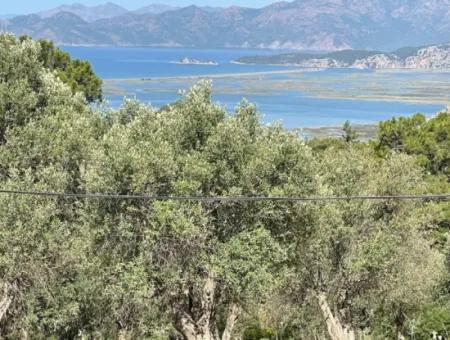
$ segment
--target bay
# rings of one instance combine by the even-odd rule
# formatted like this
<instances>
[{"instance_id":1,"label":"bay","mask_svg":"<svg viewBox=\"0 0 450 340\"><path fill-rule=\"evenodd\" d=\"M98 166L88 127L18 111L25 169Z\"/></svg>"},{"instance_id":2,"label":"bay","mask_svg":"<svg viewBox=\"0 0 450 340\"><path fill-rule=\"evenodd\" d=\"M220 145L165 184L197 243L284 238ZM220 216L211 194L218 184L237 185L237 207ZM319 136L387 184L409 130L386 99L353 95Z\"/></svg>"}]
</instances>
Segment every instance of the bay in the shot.
<instances>
[{"instance_id":1,"label":"bay","mask_svg":"<svg viewBox=\"0 0 450 340\"><path fill-rule=\"evenodd\" d=\"M202 79L212 79L214 86L213 98L231 112L243 97L256 104L266 123L279 122L288 128L337 126L348 120L356 124L372 124L396 116L407 116L418 112L431 115L443 109L450 101L450 85L448 72L373 71L348 69L320 70L306 70L291 66L259 65L243 65L232 62L242 56L280 53L278 51L234 49L211 50L176 48L142 48L62 47L75 58L91 61L96 73L104 79L106 98L112 107L119 107L125 97L138 99L159 108L178 99L180 90L185 90ZM183 57L203 61L214 61L219 65L176 64Z\"/></svg>"}]
</instances>

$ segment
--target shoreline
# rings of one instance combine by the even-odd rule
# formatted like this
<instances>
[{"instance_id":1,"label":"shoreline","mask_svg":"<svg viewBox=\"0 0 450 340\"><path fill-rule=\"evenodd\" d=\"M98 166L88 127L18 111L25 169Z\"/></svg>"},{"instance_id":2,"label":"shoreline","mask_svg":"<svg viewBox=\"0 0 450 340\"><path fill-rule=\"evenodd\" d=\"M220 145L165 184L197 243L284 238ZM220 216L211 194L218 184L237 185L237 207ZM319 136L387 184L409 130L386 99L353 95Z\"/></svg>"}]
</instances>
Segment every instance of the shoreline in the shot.
<instances>
[{"instance_id":1,"label":"shoreline","mask_svg":"<svg viewBox=\"0 0 450 340\"><path fill-rule=\"evenodd\" d=\"M320 68L303 69L299 69L285 70L264 71L256 72L227 73L208 74L180 76L169 76L163 77L159 76L155 77L142 77L120 78L103 78L103 81L110 82L146 82L159 81L170 80L174 81L179 80L198 80L210 78L213 79L240 77L262 76L265 75L288 74L294 74L310 72L319 71L325 70Z\"/></svg>"},{"instance_id":2,"label":"shoreline","mask_svg":"<svg viewBox=\"0 0 450 340\"><path fill-rule=\"evenodd\" d=\"M409 72L438 72L446 73L450 72L450 68L428 68L430 69L422 68L408 68L404 67L398 68L363 68L347 66L343 67L316 67L310 66L310 67L299 64L291 63L251 63L241 62L234 60L229 63L239 65L248 65L253 66L260 65L265 66L288 67L297 67L303 69L315 69L319 68L323 70L349 70L362 71L385 72L390 72L388 71L397 72L402 72L400 71Z\"/></svg>"},{"instance_id":3,"label":"shoreline","mask_svg":"<svg viewBox=\"0 0 450 340\"><path fill-rule=\"evenodd\" d=\"M228 73L203 74L195 75L166 76L164 77L159 76L155 77L141 77L119 78L104 78L103 81L140 81L144 82L151 81L178 80L194 79L215 78L247 77L265 75L288 74L292 74L316 72L331 70L367 71L371 71L374 73L393 73L397 72L402 73L433 73L437 74L442 73L450 73L450 68L442 69L407 69L403 68L395 69L369 69L347 68L306 67L302 67L298 66L298 68L282 70L248 72ZM255 65L280 66L284 65L270 64L242 64L245 65ZM187 65L185 66L194 65L200 65L198 64L185 64L178 62L169 62L172 64ZM287 67L295 67L294 65L286 66ZM212 65L210 64L200 64L203 65Z\"/></svg>"},{"instance_id":4,"label":"shoreline","mask_svg":"<svg viewBox=\"0 0 450 340\"><path fill-rule=\"evenodd\" d=\"M142 85L159 82L185 82L190 81L194 82L202 80L238 80L247 79L253 77L282 74L300 74L313 71L309 70L279 70L277 71L269 71L249 73L237 73L219 74L205 75L183 76L156 77L154 78L119 78L103 79L106 95L118 95L112 93L108 94L108 87L113 88L125 84L142 84ZM356 95L353 93L343 94L321 91L317 91L313 89L308 91L304 87L297 90L312 98L341 100L356 101L366 101L394 102L410 104L424 104L437 105L445 107L450 102L442 98L428 97L430 98L420 98L412 96L404 97L386 94L362 95ZM243 98L248 95L256 95L261 96L265 93L252 93L252 91L246 90L235 94L241 94ZM163 92L172 93L173 89L169 87L167 88L159 88L157 92ZM224 90L221 91L219 86L217 93L228 94L232 94L228 91ZM184 84L189 86L192 84Z\"/></svg>"}]
</instances>

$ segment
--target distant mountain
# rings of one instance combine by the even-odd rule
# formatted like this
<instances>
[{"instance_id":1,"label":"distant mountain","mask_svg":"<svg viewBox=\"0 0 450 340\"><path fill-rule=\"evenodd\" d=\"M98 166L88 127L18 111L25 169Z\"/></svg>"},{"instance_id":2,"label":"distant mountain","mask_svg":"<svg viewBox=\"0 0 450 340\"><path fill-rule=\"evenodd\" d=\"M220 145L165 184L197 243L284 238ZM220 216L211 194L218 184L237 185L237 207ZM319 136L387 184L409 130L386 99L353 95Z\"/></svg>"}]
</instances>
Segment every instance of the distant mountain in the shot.
<instances>
[{"instance_id":1,"label":"distant mountain","mask_svg":"<svg viewBox=\"0 0 450 340\"><path fill-rule=\"evenodd\" d=\"M110 4L103 5L105 10L98 10L94 7L87 10L74 10L75 5L57 13L70 13L79 17L84 23L71 18L68 22L44 15L14 18L7 21L7 28L18 34L27 33L35 37L50 38L61 44L70 44L75 41L80 44L112 45L123 46L159 46L263 48L320 51L331 51L351 49L364 50L393 50L402 46L417 46L444 43L450 39L450 0L298 0L291 2L280 2L258 9L233 6L228 8L205 8L194 6L166 10L162 7L149 7L148 11L124 12Z\"/></svg>"},{"instance_id":2,"label":"distant mountain","mask_svg":"<svg viewBox=\"0 0 450 340\"><path fill-rule=\"evenodd\" d=\"M52 40L58 43L74 45L97 45L102 41L108 41L110 38L102 32L96 32L94 28L81 18L69 12L60 12L46 19L42 19L38 15L18 16L7 22L7 29L22 35L30 35L34 37L40 37Z\"/></svg>"},{"instance_id":3,"label":"distant mountain","mask_svg":"<svg viewBox=\"0 0 450 340\"><path fill-rule=\"evenodd\" d=\"M117 5L109 2L102 5L94 6L86 6L81 4L63 5L56 8L50 10L37 13L37 15L43 19L46 19L52 17L57 14L64 12L70 13L78 16L85 21L89 22L93 22L97 20L104 19L109 19L126 14L128 10Z\"/></svg>"},{"instance_id":4,"label":"distant mountain","mask_svg":"<svg viewBox=\"0 0 450 340\"><path fill-rule=\"evenodd\" d=\"M266 56L255 56L243 57L235 61L237 63L267 64L284 65L294 65L302 67L317 68L347 68L372 69L450 69L450 44L442 44L424 47L410 47L402 48L390 53L386 53L378 51L370 51L348 50L322 54L294 53Z\"/></svg>"},{"instance_id":5,"label":"distant mountain","mask_svg":"<svg viewBox=\"0 0 450 340\"><path fill-rule=\"evenodd\" d=\"M18 15L12 14L0 14L0 19L10 19L15 17Z\"/></svg>"},{"instance_id":6,"label":"distant mountain","mask_svg":"<svg viewBox=\"0 0 450 340\"><path fill-rule=\"evenodd\" d=\"M146 6L134 11L133 12L133 13L138 14L160 14L165 12L179 9L179 7L172 6L161 4L153 4Z\"/></svg>"},{"instance_id":7,"label":"distant mountain","mask_svg":"<svg viewBox=\"0 0 450 340\"><path fill-rule=\"evenodd\" d=\"M224 8L222 7L203 6L202 8L201 6L201 9L207 12L214 13L214 12L218 12L224 10Z\"/></svg>"}]
</instances>

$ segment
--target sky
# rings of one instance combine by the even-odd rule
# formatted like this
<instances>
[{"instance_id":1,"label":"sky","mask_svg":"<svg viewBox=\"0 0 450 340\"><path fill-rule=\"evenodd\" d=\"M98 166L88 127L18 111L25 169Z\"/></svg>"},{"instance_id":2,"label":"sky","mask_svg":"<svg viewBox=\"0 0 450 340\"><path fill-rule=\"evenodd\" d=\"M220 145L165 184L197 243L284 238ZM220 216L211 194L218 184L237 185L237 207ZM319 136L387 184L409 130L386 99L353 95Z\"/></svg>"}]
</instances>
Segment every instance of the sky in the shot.
<instances>
[{"instance_id":1,"label":"sky","mask_svg":"<svg viewBox=\"0 0 450 340\"><path fill-rule=\"evenodd\" d=\"M236 5L248 7L261 7L277 1L273 0L159 0L112 0L109 2L112 2L129 9L135 9L154 3L162 3L175 6L186 6L194 4L201 6L225 6ZM49 9L56 7L63 4L81 3L85 5L96 5L108 2L108 0L12 0L0 0L1 5L0 14L27 14Z\"/></svg>"}]
</instances>

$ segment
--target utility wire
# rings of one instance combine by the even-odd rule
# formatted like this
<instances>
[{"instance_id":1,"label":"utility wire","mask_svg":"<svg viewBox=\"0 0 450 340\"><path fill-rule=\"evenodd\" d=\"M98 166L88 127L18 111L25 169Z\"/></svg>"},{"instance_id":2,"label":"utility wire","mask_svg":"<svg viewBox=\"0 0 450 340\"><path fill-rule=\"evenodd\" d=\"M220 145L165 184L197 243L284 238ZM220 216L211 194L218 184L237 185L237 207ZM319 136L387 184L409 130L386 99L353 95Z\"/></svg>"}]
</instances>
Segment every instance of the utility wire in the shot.
<instances>
[{"instance_id":1,"label":"utility wire","mask_svg":"<svg viewBox=\"0 0 450 340\"><path fill-rule=\"evenodd\" d=\"M102 200L100 199L113 200L133 200L156 201L182 201L205 202L263 202L267 201L278 202L305 202L328 201L360 201L401 200L443 201L450 200L450 194L409 195L392 195L370 196L369 195L357 196L301 197L277 196L218 196L214 197L202 196L162 196L140 195L105 194L99 193L67 193L40 191L28 191L0 189L0 194L10 195L25 196L51 197L62 198L91 199Z\"/></svg>"}]
</instances>

